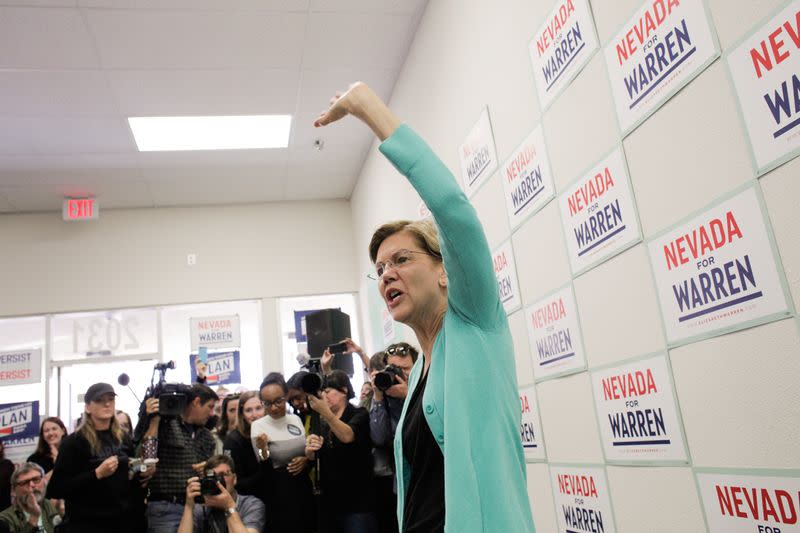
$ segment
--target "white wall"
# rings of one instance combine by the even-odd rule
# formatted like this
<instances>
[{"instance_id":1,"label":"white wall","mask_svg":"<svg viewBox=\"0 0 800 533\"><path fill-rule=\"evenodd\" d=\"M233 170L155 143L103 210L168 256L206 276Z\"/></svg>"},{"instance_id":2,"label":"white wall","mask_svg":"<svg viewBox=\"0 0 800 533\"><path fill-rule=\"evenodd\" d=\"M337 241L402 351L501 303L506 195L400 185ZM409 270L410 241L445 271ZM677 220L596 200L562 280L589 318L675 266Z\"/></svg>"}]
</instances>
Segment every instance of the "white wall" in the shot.
<instances>
[{"instance_id":1,"label":"white wall","mask_svg":"<svg viewBox=\"0 0 800 533\"><path fill-rule=\"evenodd\" d=\"M214 207L112 210L102 212L99 220L87 223L64 223L58 213L11 215L0 215L0 273L0 316L15 316L42 313L314 294L352 292L358 289L354 272L351 212L346 200ZM197 253L198 263L187 267L187 253Z\"/></svg>"},{"instance_id":2,"label":"white wall","mask_svg":"<svg viewBox=\"0 0 800 533\"><path fill-rule=\"evenodd\" d=\"M422 135L450 168L458 172L457 148L485 105L490 109L498 156L502 162L537 124L542 122L558 193L621 139L602 57L598 54L543 115L539 107L527 52L528 42L555 1L432 0L428 6L389 105ZM686 467L639 468L608 466L607 471L618 531L664 531L705 531L705 525L691 467L763 468L800 467L800 400L796 391L800 370L800 331L796 317L668 350L691 459ZM754 177L746 140L723 62L720 58L623 141L645 240ZM667 348L646 248L642 243L573 280L590 368ZM549 462L604 462L587 372L537 384L544 438ZM556 202L552 202L512 234L524 306L572 280ZM368 273L367 242L375 226L389 219L415 217L419 197L374 148L363 167L352 201L358 269ZM800 305L800 178L800 159L795 159L759 179L795 308ZM757 23L784 3L778 0L708 1L723 52ZM511 236L499 175L493 176L472 199L485 228L492 248ZM528 485L538 531L556 531L547 467L530 463ZM609 40L642 2L638 0L591 0L601 46ZM519 384L534 383L524 321L519 312L509 316L517 352ZM368 311L366 295L361 294L365 320L375 320Z\"/></svg>"}]
</instances>

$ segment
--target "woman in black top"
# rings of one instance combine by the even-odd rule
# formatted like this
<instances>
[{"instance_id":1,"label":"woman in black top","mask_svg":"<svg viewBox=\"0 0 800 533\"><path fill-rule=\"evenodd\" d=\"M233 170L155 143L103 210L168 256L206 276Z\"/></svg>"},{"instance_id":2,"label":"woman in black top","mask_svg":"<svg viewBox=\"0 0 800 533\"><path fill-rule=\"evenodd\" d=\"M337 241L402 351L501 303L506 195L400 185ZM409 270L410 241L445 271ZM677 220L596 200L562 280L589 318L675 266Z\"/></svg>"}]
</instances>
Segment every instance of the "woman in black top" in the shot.
<instances>
[{"instance_id":1,"label":"woman in black top","mask_svg":"<svg viewBox=\"0 0 800 533\"><path fill-rule=\"evenodd\" d=\"M130 440L121 429L115 415L115 392L110 384L98 383L90 386L85 395L85 414L82 425L71 435L63 439L47 491L47 497L64 499L66 506L65 531L85 533L133 533L133 517L131 511L135 499L143 497L138 477L129 480L129 459L133 453L133 448Z\"/></svg>"},{"instance_id":2,"label":"woman in black top","mask_svg":"<svg viewBox=\"0 0 800 533\"><path fill-rule=\"evenodd\" d=\"M229 431L223 443L223 453L230 456L234 461L237 479L236 490L239 494L252 495L262 499L266 504L264 480L262 469L256 456L251 442L250 431L252 422L264 416L265 410L258 393L254 391L248 391L241 394L239 398L236 427Z\"/></svg>"},{"instance_id":3,"label":"woman in black top","mask_svg":"<svg viewBox=\"0 0 800 533\"><path fill-rule=\"evenodd\" d=\"M368 412L363 408L355 407L347 401L355 397L348 375L339 369L325 376L322 386L322 399L309 395L308 400L312 409L318 413L321 420L319 432L307 437L306 456L312 461L319 457L318 475L321 492L321 532L326 533L375 533L377 526L373 512L372 492L372 462Z\"/></svg>"},{"instance_id":4,"label":"woman in black top","mask_svg":"<svg viewBox=\"0 0 800 533\"><path fill-rule=\"evenodd\" d=\"M56 460L62 439L66 436L67 432L65 425L58 417L49 417L44 420L41 425L36 451L28 457L27 461L37 463L43 468L46 473L46 479L49 479Z\"/></svg>"},{"instance_id":5,"label":"woman in black top","mask_svg":"<svg viewBox=\"0 0 800 533\"><path fill-rule=\"evenodd\" d=\"M5 458L5 447L4 442L0 439L0 508L5 509L11 505L11 494L10 481L15 468L14 464L9 460Z\"/></svg>"}]
</instances>

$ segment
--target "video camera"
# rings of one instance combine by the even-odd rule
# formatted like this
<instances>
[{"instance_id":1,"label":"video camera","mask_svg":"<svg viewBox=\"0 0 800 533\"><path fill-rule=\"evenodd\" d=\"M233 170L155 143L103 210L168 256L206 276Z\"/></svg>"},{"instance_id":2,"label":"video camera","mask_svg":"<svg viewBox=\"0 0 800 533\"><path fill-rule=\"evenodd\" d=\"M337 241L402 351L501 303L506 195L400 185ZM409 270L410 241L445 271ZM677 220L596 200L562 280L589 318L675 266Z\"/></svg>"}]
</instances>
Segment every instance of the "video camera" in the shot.
<instances>
[{"instance_id":1,"label":"video camera","mask_svg":"<svg viewBox=\"0 0 800 533\"><path fill-rule=\"evenodd\" d=\"M159 415L163 417L176 417L181 415L187 406L191 391L191 386L178 383L166 383L166 371L175 368L175 361L169 361L155 364L150 384L141 403L138 415L139 420L134 431L134 443L140 442L149 422L149 417L146 412L146 403L148 399L156 397L159 401ZM156 372L159 376L156 382Z\"/></svg>"}]
</instances>

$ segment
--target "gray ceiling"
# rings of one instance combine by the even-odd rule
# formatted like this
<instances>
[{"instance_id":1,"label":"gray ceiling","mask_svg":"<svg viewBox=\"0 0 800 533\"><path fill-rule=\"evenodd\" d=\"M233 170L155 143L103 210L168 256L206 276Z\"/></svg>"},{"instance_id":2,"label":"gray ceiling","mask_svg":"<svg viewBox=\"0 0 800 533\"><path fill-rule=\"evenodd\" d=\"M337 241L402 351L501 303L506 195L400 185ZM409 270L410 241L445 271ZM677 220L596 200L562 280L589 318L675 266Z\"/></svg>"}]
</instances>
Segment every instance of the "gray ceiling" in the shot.
<instances>
[{"instance_id":1,"label":"gray ceiling","mask_svg":"<svg viewBox=\"0 0 800 533\"><path fill-rule=\"evenodd\" d=\"M59 211L64 195L94 195L103 208L223 204L349 197L372 138L368 131L353 121L315 132L312 123L334 91L359 78L373 86L384 99L390 95L427 0L0 0L0 212ZM235 115L240 114L290 114L294 116L288 149L138 153L126 119L130 116L194 115ZM313 149L317 137L326 142L322 151Z\"/></svg>"}]
</instances>

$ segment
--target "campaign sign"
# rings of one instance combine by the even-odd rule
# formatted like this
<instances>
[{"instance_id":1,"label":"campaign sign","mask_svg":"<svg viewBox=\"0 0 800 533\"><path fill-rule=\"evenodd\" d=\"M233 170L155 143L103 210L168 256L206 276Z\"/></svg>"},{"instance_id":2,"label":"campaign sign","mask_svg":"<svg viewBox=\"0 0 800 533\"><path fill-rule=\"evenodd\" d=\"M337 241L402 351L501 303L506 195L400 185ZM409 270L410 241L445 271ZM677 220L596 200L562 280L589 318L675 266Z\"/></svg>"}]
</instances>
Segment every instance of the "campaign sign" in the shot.
<instances>
[{"instance_id":1,"label":"campaign sign","mask_svg":"<svg viewBox=\"0 0 800 533\"><path fill-rule=\"evenodd\" d=\"M534 362L534 374L538 380L559 375L581 371L586 367L586 363L576 305L571 285L567 286L526 308L525 314L532 357Z\"/></svg>"},{"instance_id":2,"label":"campaign sign","mask_svg":"<svg viewBox=\"0 0 800 533\"><path fill-rule=\"evenodd\" d=\"M39 415L39 401L32 401L9 404L0 404L0 438L5 446L6 458L17 465L23 463L29 455L34 452L37 444L40 426Z\"/></svg>"},{"instance_id":3,"label":"campaign sign","mask_svg":"<svg viewBox=\"0 0 800 533\"><path fill-rule=\"evenodd\" d=\"M553 9L547 16L529 45L536 87L541 107L544 111L556 97L577 75L588 62L599 45L590 8L587 0L558 0Z\"/></svg>"},{"instance_id":4,"label":"campaign sign","mask_svg":"<svg viewBox=\"0 0 800 533\"><path fill-rule=\"evenodd\" d=\"M678 415L669 368L664 354L649 358L592 372L594 398L606 461L635 462L652 462L657 461L688 462L682 428Z\"/></svg>"},{"instance_id":5,"label":"campaign sign","mask_svg":"<svg viewBox=\"0 0 800 533\"><path fill-rule=\"evenodd\" d=\"M623 149L619 146L593 167L581 175L579 179L563 191L558 199L572 272L577 275L623 251L641 240L641 233L624 155Z\"/></svg>"},{"instance_id":6,"label":"campaign sign","mask_svg":"<svg viewBox=\"0 0 800 533\"><path fill-rule=\"evenodd\" d=\"M767 22L759 27L727 54L727 61L751 146L756 168L759 175L800 154L800 0L796 0L790 3Z\"/></svg>"},{"instance_id":7,"label":"campaign sign","mask_svg":"<svg viewBox=\"0 0 800 533\"><path fill-rule=\"evenodd\" d=\"M554 195L555 188L547 154L541 124L533 131L502 165L500 171L505 193L507 209L512 230L517 227L530 215L542 208Z\"/></svg>"},{"instance_id":8,"label":"campaign sign","mask_svg":"<svg viewBox=\"0 0 800 533\"><path fill-rule=\"evenodd\" d=\"M679 344L695 338L744 328L789 314L788 306L760 202L754 187L750 186L651 240L648 244L649 252L669 344Z\"/></svg>"},{"instance_id":9,"label":"campaign sign","mask_svg":"<svg viewBox=\"0 0 800 533\"><path fill-rule=\"evenodd\" d=\"M232 383L237 384L241 383L240 351L235 351L212 353L207 354L206 365L206 385L222 385ZM191 382L195 382L197 378L196 366L198 362L199 355L190 355Z\"/></svg>"},{"instance_id":10,"label":"campaign sign","mask_svg":"<svg viewBox=\"0 0 800 533\"><path fill-rule=\"evenodd\" d=\"M529 386L520 388L519 392L522 412L521 417L520 434L524 453L526 460L545 460L544 443L542 436L535 386Z\"/></svg>"},{"instance_id":11,"label":"campaign sign","mask_svg":"<svg viewBox=\"0 0 800 533\"><path fill-rule=\"evenodd\" d=\"M36 349L6 352L0 352L0 386L39 383L41 380L41 372L42 350Z\"/></svg>"},{"instance_id":12,"label":"campaign sign","mask_svg":"<svg viewBox=\"0 0 800 533\"><path fill-rule=\"evenodd\" d=\"M554 496L559 533L581 533L585 532L600 533L615 533L615 527L605 475L604 467L591 467L550 465L551 482Z\"/></svg>"},{"instance_id":13,"label":"campaign sign","mask_svg":"<svg viewBox=\"0 0 800 533\"><path fill-rule=\"evenodd\" d=\"M703 0L645 0L641 7L604 49L604 53L621 130L626 135L702 71L719 55L718 44Z\"/></svg>"},{"instance_id":14,"label":"campaign sign","mask_svg":"<svg viewBox=\"0 0 800 533\"><path fill-rule=\"evenodd\" d=\"M240 325L238 315L232 315L228 316L195 318L190 318L191 347L192 351L197 351L200 346L211 348L216 348L237 347L241 346L240 335Z\"/></svg>"},{"instance_id":15,"label":"campaign sign","mask_svg":"<svg viewBox=\"0 0 800 533\"><path fill-rule=\"evenodd\" d=\"M386 345L392 343L395 338L395 323L393 318L388 310L384 306L381 310L383 340Z\"/></svg>"},{"instance_id":16,"label":"campaign sign","mask_svg":"<svg viewBox=\"0 0 800 533\"><path fill-rule=\"evenodd\" d=\"M705 510L708 525L710 533L800 533L800 477L787 477L764 475L747 472L728 474L700 470L696 473L699 489Z\"/></svg>"},{"instance_id":17,"label":"campaign sign","mask_svg":"<svg viewBox=\"0 0 800 533\"><path fill-rule=\"evenodd\" d=\"M459 158L463 182L467 196L471 197L488 177L496 170L498 163L488 108L484 108L479 118L459 148Z\"/></svg>"},{"instance_id":18,"label":"campaign sign","mask_svg":"<svg viewBox=\"0 0 800 533\"><path fill-rule=\"evenodd\" d=\"M517 309L521 306L521 299L515 264L513 251L511 241L508 240L492 252L493 265L498 285L498 292L506 313L510 313Z\"/></svg>"}]
</instances>

